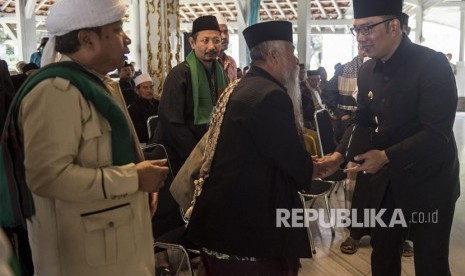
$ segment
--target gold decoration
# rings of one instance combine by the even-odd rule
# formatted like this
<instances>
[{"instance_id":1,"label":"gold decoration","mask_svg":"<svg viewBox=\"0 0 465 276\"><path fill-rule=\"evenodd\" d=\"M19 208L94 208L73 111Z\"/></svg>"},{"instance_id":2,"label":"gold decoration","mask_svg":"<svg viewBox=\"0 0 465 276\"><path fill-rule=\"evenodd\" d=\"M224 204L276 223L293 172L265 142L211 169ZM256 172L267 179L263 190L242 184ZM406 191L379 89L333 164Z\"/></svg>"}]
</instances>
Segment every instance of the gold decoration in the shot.
<instances>
[{"instance_id":1,"label":"gold decoration","mask_svg":"<svg viewBox=\"0 0 465 276\"><path fill-rule=\"evenodd\" d=\"M146 12L147 42L147 63L148 73L154 78L155 92L155 98L161 97L162 87L165 77L172 67L180 63L181 40L179 18L179 0L146 0ZM157 28L156 35L150 27L156 24ZM155 58L153 51L157 52Z\"/></svg>"},{"instance_id":2,"label":"gold decoration","mask_svg":"<svg viewBox=\"0 0 465 276\"><path fill-rule=\"evenodd\" d=\"M191 205L188 209L185 215L185 219L189 219L195 205L197 198L201 195L205 179L208 178L210 171L212 162L216 149L224 116L229 99L231 95L238 83L239 83L240 79L237 79L228 86L219 98L217 103L211 115L211 120L209 128L206 134L207 137L202 163L199 174L199 178L194 181L195 188L193 198L191 202Z\"/></svg>"},{"instance_id":3,"label":"gold decoration","mask_svg":"<svg viewBox=\"0 0 465 276\"><path fill-rule=\"evenodd\" d=\"M368 96L368 97L371 101L373 98L373 92L371 91L369 91Z\"/></svg>"}]
</instances>

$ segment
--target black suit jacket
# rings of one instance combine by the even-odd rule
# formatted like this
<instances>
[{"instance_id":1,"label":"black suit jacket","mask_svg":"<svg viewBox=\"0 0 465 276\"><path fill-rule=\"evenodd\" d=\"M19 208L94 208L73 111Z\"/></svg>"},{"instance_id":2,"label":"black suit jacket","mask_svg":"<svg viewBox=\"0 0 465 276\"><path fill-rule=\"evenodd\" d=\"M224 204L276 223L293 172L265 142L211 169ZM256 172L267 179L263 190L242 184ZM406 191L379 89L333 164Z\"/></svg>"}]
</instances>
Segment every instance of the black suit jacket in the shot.
<instances>
[{"instance_id":1,"label":"black suit jacket","mask_svg":"<svg viewBox=\"0 0 465 276\"><path fill-rule=\"evenodd\" d=\"M384 63L374 59L366 62L360 69L358 79L358 109L355 114L355 122L367 126L377 128L373 136L373 144L375 148L385 151L390 161L381 171L372 176L374 191L373 198L375 207L380 204L387 184L391 186L396 205L408 213L413 211L432 210L455 201L459 194L459 166L453 128L457 103L457 92L455 79L447 60L443 54L412 43L405 35L401 44L390 59ZM347 142L347 135L337 151L343 152Z\"/></svg>"},{"instance_id":2,"label":"black suit jacket","mask_svg":"<svg viewBox=\"0 0 465 276\"><path fill-rule=\"evenodd\" d=\"M9 107L15 94L15 91L12 84L9 73L7 64L4 60L0 60L0 127L0 131L3 130L4 123L6 118Z\"/></svg>"},{"instance_id":3,"label":"black suit jacket","mask_svg":"<svg viewBox=\"0 0 465 276\"><path fill-rule=\"evenodd\" d=\"M225 113L214 159L211 168L210 174L203 187L203 192L197 200L189 225L187 233L189 239L201 246L212 250L237 256L260 257L311 257L309 243L305 228L276 228L276 208L302 208L297 191L310 185L313 168L311 158L306 152L303 142L297 131L294 119L292 103L283 86L266 72L257 67L253 67L239 83L232 94Z\"/></svg>"}]
</instances>

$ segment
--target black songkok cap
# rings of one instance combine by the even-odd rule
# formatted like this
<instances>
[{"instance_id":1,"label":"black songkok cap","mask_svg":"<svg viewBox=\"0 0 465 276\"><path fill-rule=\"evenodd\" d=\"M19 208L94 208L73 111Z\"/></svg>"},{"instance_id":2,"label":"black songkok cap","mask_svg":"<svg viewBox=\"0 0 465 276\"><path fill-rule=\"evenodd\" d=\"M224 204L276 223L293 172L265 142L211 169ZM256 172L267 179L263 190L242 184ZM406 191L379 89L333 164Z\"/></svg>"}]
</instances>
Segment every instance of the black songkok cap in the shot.
<instances>
[{"instance_id":1,"label":"black songkok cap","mask_svg":"<svg viewBox=\"0 0 465 276\"><path fill-rule=\"evenodd\" d=\"M407 13L402 13L401 18L401 25L403 25L404 27L404 25L408 27L409 23L409 15L405 14Z\"/></svg>"},{"instance_id":2,"label":"black songkok cap","mask_svg":"<svg viewBox=\"0 0 465 276\"><path fill-rule=\"evenodd\" d=\"M402 13L403 0L353 0L353 4L354 16L355 19L370 17L374 16L391 15L395 15L400 17Z\"/></svg>"},{"instance_id":3,"label":"black songkok cap","mask_svg":"<svg viewBox=\"0 0 465 276\"><path fill-rule=\"evenodd\" d=\"M247 45L250 51L254 47L262 42L276 40L282 40L286 41L293 42L293 34L292 23L288 21L269 21L266 22L255 24L248 27L243 31L243 35L245 39Z\"/></svg>"},{"instance_id":4,"label":"black songkok cap","mask_svg":"<svg viewBox=\"0 0 465 276\"><path fill-rule=\"evenodd\" d=\"M209 16L203 16L199 17L193 21L192 31L192 35L200 31L209 30L217 31L220 32L220 28L219 27L218 22L215 16L207 15Z\"/></svg>"}]
</instances>

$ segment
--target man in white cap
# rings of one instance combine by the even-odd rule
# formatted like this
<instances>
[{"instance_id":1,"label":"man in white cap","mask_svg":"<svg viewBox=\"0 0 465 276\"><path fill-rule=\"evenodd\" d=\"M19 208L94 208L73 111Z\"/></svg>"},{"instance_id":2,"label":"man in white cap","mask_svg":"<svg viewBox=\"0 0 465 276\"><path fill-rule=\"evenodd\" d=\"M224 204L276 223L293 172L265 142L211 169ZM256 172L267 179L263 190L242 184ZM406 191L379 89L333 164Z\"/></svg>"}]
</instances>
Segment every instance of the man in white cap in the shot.
<instances>
[{"instance_id":1,"label":"man in white cap","mask_svg":"<svg viewBox=\"0 0 465 276\"><path fill-rule=\"evenodd\" d=\"M61 53L60 62L48 65L28 80L19 92L10 112L7 131L3 132L3 154L8 157L15 172L14 179L20 194L21 216L27 223L35 271L35 275L55 276L112 275L154 275L154 261L148 192L157 192L164 182L168 169L164 166L166 160L144 161L118 85L105 75L123 65L130 41L121 26L126 9L125 2L118 0L61 0L52 6L46 24L51 37L45 48L42 62L49 63ZM4 149L17 150L10 153Z\"/></svg>"},{"instance_id":2,"label":"man in white cap","mask_svg":"<svg viewBox=\"0 0 465 276\"><path fill-rule=\"evenodd\" d=\"M402 0L354 0L354 25L351 29L359 44L371 59L360 66L357 82L358 86L357 105L353 121L359 129L365 129L367 134L353 139L350 145L364 144L357 153L355 147L348 147L352 154L345 155L351 135L345 135L336 152L325 161L334 165L327 173L334 171L346 161L354 160L361 164L346 171L367 173L370 190L370 206L377 211L376 224L371 230L371 242L372 248L371 263L373 275L401 275L401 259L402 245L409 222L415 248L415 275L450 275L449 262L449 242L456 202L460 192L458 155L453 130L457 104L457 90L454 76L444 55L431 49L412 43L401 28Z\"/></svg>"},{"instance_id":3,"label":"man in white cap","mask_svg":"<svg viewBox=\"0 0 465 276\"><path fill-rule=\"evenodd\" d=\"M130 115L139 139L139 142L143 143L147 143L149 140L147 126L147 119L151 116L158 115L158 107L159 101L155 100L154 97L153 81L151 77L147 72L136 77L134 81L136 86L135 91L136 97L132 103L128 106L128 110Z\"/></svg>"},{"instance_id":4,"label":"man in white cap","mask_svg":"<svg viewBox=\"0 0 465 276\"><path fill-rule=\"evenodd\" d=\"M221 49L218 56L218 60L223 67L229 83L230 83L237 79L237 66L235 60L224 52L228 49L229 43L229 32L225 18L223 17L221 13L217 13L215 16L218 22L220 30L221 36Z\"/></svg>"}]
</instances>

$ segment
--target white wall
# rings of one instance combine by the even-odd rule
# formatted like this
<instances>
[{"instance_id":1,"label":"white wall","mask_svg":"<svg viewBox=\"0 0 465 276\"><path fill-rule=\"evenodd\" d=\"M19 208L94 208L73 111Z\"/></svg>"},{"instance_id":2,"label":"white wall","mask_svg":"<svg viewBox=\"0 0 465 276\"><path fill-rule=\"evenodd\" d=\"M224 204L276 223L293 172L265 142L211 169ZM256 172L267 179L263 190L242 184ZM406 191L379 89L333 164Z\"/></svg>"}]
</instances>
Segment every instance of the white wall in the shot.
<instances>
[{"instance_id":1,"label":"white wall","mask_svg":"<svg viewBox=\"0 0 465 276\"><path fill-rule=\"evenodd\" d=\"M335 64L339 63L344 64L352 60L357 53L355 50L357 48L356 43L352 34L336 34L334 35L323 35L322 65L326 70L328 74L328 81L334 74L334 68ZM318 68L312 68L313 70Z\"/></svg>"}]
</instances>

